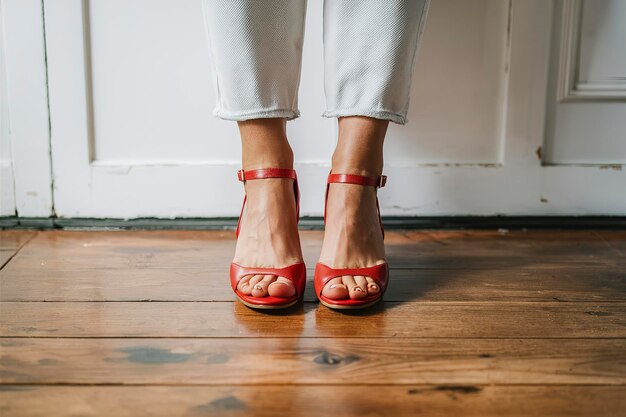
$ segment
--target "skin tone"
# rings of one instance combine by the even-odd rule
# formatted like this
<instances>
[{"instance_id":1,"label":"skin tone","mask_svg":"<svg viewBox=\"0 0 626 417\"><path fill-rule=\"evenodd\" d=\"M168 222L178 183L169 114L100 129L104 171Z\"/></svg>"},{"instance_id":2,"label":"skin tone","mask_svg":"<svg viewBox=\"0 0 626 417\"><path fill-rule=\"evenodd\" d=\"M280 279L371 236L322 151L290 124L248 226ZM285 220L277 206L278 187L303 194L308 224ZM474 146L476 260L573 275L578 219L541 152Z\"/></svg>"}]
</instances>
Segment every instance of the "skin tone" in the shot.
<instances>
[{"instance_id":1,"label":"skin tone","mask_svg":"<svg viewBox=\"0 0 626 417\"><path fill-rule=\"evenodd\" d=\"M247 199L234 258L234 262L247 266L270 267L283 267L303 260L296 222L296 209L292 179L272 179L252 180L245 183ZM365 267L383 263L385 259L384 246L376 209L376 191L375 187L333 183L329 189L325 232L320 261L333 268L350 268ZM389 121L357 116L339 118L339 133L338 142L332 158L332 173L368 175L381 175L383 167L383 143ZM271 167L293 168L293 153L287 140L285 119L257 119L238 123L242 142L242 157L243 169L247 170ZM323 295L332 299L358 299L380 292L379 286L368 276L342 276L330 280L323 289ZM238 285L238 290L245 294L260 297L268 296L289 297L296 293L293 284L284 277L272 275L250 275L242 278Z\"/></svg>"}]
</instances>

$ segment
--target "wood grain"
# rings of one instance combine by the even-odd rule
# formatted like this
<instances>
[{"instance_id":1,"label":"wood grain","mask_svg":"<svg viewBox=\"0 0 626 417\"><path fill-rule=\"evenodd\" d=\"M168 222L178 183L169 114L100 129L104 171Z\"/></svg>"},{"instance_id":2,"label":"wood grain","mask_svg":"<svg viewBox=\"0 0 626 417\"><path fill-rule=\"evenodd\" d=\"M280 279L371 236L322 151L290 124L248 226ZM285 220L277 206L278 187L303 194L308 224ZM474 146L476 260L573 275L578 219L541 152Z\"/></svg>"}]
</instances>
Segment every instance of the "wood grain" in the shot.
<instances>
[{"instance_id":1,"label":"wood grain","mask_svg":"<svg viewBox=\"0 0 626 417\"><path fill-rule=\"evenodd\" d=\"M626 237L620 232L581 231L567 232L565 240L562 232L547 231L502 233L483 231L423 231L419 232L390 232L387 237L387 248L392 269L390 287L386 299L392 301L626 301L626 296L626 255ZM0 301L230 301L234 299L226 276L234 247L232 231L46 231L38 233L0 273ZM303 247L309 267L309 283L305 301L315 301L312 289L312 268L317 260L322 234L318 232L302 232ZM29 235L4 232L6 246L16 245Z\"/></svg>"},{"instance_id":2,"label":"wood grain","mask_svg":"<svg viewBox=\"0 0 626 417\"><path fill-rule=\"evenodd\" d=\"M206 415L217 416L418 415L621 416L626 408L626 231L390 231L385 242L391 267L391 283L384 302L367 311L338 313L317 304L311 287L312 270L320 251L322 232L302 232L302 245L310 279L304 303L284 312L256 312L234 301L226 275L234 247L233 231L0 231L0 261L9 260L0 270L0 408L1 416L79 416Z\"/></svg>"},{"instance_id":3,"label":"wood grain","mask_svg":"<svg viewBox=\"0 0 626 417\"><path fill-rule=\"evenodd\" d=\"M471 270L439 269L392 269L390 277L390 285L385 296L386 301L422 302L427 301L483 301L487 302L504 301L560 301L564 302L581 301L609 302L626 300L626 280L622 271L600 267L570 268L554 269L521 269L511 268ZM0 301L231 301L235 300L225 270L209 270L183 267L179 269L144 269L140 268L83 270L58 268L48 270L44 273L25 268L12 268L0 275ZM311 302L316 300L313 288L313 271L309 269L304 301Z\"/></svg>"},{"instance_id":4,"label":"wood grain","mask_svg":"<svg viewBox=\"0 0 626 417\"><path fill-rule=\"evenodd\" d=\"M27 230L0 230L0 275L2 270L15 255L23 245L35 236L38 232Z\"/></svg>"},{"instance_id":5,"label":"wood grain","mask_svg":"<svg viewBox=\"0 0 626 417\"><path fill-rule=\"evenodd\" d=\"M7 262L13 257L16 252L16 250L0 250L0 268L4 267Z\"/></svg>"},{"instance_id":6,"label":"wood grain","mask_svg":"<svg viewBox=\"0 0 626 417\"><path fill-rule=\"evenodd\" d=\"M38 232L33 230L0 230L0 250L15 250L20 248L24 244L34 237Z\"/></svg>"},{"instance_id":7,"label":"wood grain","mask_svg":"<svg viewBox=\"0 0 626 417\"><path fill-rule=\"evenodd\" d=\"M42 231L34 238L7 267L6 274L18 270L25 270L34 275L62 269L89 271L119 269L172 269L189 268L227 270L234 251L233 233L229 231L176 231L170 235L163 232L150 231L85 232L81 231ZM486 236L480 234L472 241L466 232L446 232L432 233L430 239L412 240L397 232L390 232L386 243L387 257L392 268L427 269L481 269L506 268L510 269L543 268L555 269L565 266L585 267L590 266L602 266L626 269L626 249L619 242L608 242L588 234L581 234L580 239L555 240L556 233L544 235L535 243L522 235ZM312 269L319 258L321 232L302 231L301 235L305 262Z\"/></svg>"},{"instance_id":8,"label":"wood grain","mask_svg":"<svg viewBox=\"0 0 626 417\"><path fill-rule=\"evenodd\" d=\"M626 388L622 386L426 386L421 385L364 387L360 386L309 386L304 389L297 386L231 386L219 387L185 386L15 386L0 387L0 409L8 416L50 417L52 409L57 417L91 416L115 417L158 416L204 416L221 417L228 416L291 417L295 416L312 417L325 416L360 417L365 415L390 416L430 416L435 417L466 416L470 417L589 416L621 417L626 406ZM372 389L375 395L363 395Z\"/></svg>"},{"instance_id":9,"label":"wood grain","mask_svg":"<svg viewBox=\"0 0 626 417\"><path fill-rule=\"evenodd\" d=\"M626 384L626 339L620 339L459 339L390 338L386 339L304 338L248 338L244 339L212 338L208 339L5 339L1 341L0 378L1 383L52 384L166 384L172 385L311 384L349 385L356 384L552 384Z\"/></svg>"},{"instance_id":10,"label":"wood grain","mask_svg":"<svg viewBox=\"0 0 626 417\"><path fill-rule=\"evenodd\" d=\"M258 313L237 302L84 302L58 303L36 302L2 302L0 306L0 336L23 337L344 337L519 337L531 338L552 337L626 337L626 303L488 303L382 303L370 310L341 313L311 303L298 306L287 312Z\"/></svg>"}]
</instances>

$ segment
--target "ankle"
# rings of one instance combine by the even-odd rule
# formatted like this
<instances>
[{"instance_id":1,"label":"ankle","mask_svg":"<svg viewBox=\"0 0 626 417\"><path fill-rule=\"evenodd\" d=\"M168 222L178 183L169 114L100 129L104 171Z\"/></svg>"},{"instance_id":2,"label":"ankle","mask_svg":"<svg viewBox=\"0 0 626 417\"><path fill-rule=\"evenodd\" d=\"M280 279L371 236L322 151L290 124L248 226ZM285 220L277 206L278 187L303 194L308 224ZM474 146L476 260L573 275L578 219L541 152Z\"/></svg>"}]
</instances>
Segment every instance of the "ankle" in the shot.
<instances>
[{"instance_id":1,"label":"ankle","mask_svg":"<svg viewBox=\"0 0 626 417\"><path fill-rule=\"evenodd\" d=\"M247 121L238 122L242 144L242 165L245 170L268 168L293 168L294 156L286 135L286 123L285 119L255 119Z\"/></svg>"},{"instance_id":2,"label":"ankle","mask_svg":"<svg viewBox=\"0 0 626 417\"><path fill-rule=\"evenodd\" d=\"M345 174L365 176L377 176L382 174L382 168L378 169L367 168L363 167L356 167L352 165L344 164L335 164L333 163L331 171L332 174Z\"/></svg>"},{"instance_id":3,"label":"ankle","mask_svg":"<svg viewBox=\"0 0 626 417\"><path fill-rule=\"evenodd\" d=\"M364 117L341 117L338 122L339 132L337 145L332 158L333 173L342 173L373 176L381 174L383 169L383 145L388 121Z\"/></svg>"},{"instance_id":4,"label":"ankle","mask_svg":"<svg viewBox=\"0 0 626 417\"><path fill-rule=\"evenodd\" d=\"M373 176L382 174L383 166L382 151L380 155L372 155L376 152L354 152L354 149L346 149L343 147L338 147L334 152L332 158L332 173L360 175L369 176Z\"/></svg>"},{"instance_id":5,"label":"ankle","mask_svg":"<svg viewBox=\"0 0 626 417\"><path fill-rule=\"evenodd\" d=\"M273 152L260 152L256 153L250 152L244 152L244 156L242 159L242 168L245 170L251 170L267 168L276 168L293 169L294 163L294 156L292 150L287 143L287 147L272 147Z\"/></svg>"},{"instance_id":6,"label":"ankle","mask_svg":"<svg viewBox=\"0 0 626 417\"><path fill-rule=\"evenodd\" d=\"M369 176L374 176L382 174L383 168L382 163L378 163L365 160L359 160L356 158L339 154L336 151L333 155L331 172L338 174L347 174Z\"/></svg>"}]
</instances>

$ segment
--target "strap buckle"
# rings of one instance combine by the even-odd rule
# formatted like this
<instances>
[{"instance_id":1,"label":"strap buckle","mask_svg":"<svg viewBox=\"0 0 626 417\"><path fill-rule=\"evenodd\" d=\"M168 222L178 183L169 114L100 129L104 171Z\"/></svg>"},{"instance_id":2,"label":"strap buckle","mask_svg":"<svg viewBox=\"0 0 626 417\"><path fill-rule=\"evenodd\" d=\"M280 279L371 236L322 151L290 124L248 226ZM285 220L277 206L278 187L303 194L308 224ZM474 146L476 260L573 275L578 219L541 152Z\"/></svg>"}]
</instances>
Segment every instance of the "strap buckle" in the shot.
<instances>
[{"instance_id":1,"label":"strap buckle","mask_svg":"<svg viewBox=\"0 0 626 417\"><path fill-rule=\"evenodd\" d=\"M386 175L381 175L379 178L378 188L380 188L384 187L386 183L387 177Z\"/></svg>"},{"instance_id":2,"label":"strap buckle","mask_svg":"<svg viewBox=\"0 0 626 417\"><path fill-rule=\"evenodd\" d=\"M239 181L244 182L245 180L244 170L242 169L241 169L237 171L237 177Z\"/></svg>"}]
</instances>

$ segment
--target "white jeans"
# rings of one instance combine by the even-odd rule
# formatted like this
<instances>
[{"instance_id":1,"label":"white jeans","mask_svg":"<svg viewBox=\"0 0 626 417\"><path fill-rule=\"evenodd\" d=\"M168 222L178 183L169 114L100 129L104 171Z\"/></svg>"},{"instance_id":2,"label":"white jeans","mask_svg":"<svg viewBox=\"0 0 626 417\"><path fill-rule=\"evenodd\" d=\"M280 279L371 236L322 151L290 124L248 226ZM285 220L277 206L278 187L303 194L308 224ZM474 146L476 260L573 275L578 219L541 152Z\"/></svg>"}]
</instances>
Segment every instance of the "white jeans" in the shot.
<instances>
[{"instance_id":1,"label":"white jeans","mask_svg":"<svg viewBox=\"0 0 626 417\"><path fill-rule=\"evenodd\" d=\"M407 123L410 88L416 57L428 10L430 0L324 0L323 27L324 59L324 84L326 103L324 118L357 115L389 120L401 124ZM204 19L211 59L213 78L217 101L214 113L219 118L238 121L259 118L279 117L293 119L299 116L298 95L306 6L306 0L202 0Z\"/></svg>"}]
</instances>

